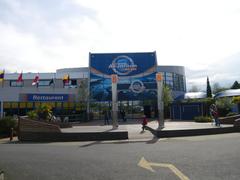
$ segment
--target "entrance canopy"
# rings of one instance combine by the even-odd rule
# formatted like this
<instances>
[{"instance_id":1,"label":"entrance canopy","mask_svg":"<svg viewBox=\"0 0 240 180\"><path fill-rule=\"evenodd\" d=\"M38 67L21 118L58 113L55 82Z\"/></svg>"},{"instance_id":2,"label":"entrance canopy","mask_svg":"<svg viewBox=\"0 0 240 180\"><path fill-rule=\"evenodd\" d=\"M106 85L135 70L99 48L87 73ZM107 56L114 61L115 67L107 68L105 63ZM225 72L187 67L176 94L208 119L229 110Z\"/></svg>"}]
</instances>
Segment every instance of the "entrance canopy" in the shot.
<instances>
[{"instance_id":1,"label":"entrance canopy","mask_svg":"<svg viewBox=\"0 0 240 180\"><path fill-rule=\"evenodd\" d=\"M229 89L231 90L227 90L217 93L214 98L228 97L239 96L240 96L240 89Z\"/></svg>"}]
</instances>

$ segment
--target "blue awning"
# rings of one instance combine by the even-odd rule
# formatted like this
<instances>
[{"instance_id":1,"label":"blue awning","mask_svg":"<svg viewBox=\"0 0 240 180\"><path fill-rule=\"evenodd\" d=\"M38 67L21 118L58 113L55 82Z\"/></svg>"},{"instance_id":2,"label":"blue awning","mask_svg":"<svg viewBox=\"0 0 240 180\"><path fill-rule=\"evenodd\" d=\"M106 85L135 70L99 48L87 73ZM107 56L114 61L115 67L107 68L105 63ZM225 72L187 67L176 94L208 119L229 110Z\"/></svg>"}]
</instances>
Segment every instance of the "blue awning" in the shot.
<instances>
[{"instance_id":1,"label":"blue awning","mask_svg":"<svg viewBox=\"0 0 240 180\"><path fill-rule=\"evenodd\" d=\"M236 96L240 96L240 89L232 89L228 90L222 91L218 93L214 96L214 98L229 97Z\"/></svg>"}]
</instances>

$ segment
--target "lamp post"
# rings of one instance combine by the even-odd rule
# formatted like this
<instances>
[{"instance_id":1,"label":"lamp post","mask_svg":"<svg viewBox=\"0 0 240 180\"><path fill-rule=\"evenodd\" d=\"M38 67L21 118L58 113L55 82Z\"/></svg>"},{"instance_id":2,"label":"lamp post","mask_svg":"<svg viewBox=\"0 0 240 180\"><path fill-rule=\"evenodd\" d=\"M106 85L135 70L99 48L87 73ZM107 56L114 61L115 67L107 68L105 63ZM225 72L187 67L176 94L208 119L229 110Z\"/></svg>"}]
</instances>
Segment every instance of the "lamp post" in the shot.
<instances>
[{"instance_id":1,"label":"lamp post","mask_svg":"<svg viewBox=\"0 0 240 180\"><path fill-rule=\"evenodd\" d=\"M118 128L118 109L117 94L117 88L118 76L116 74L112 74L114 75L111 75L112 85L112 114L113 128Z\"/></svg>"},{"instance_id":2,"label":"lamp post","mask_svg":"<svg viewBox=\"0 0 240 180\"><path fill-rule=\"evenodd\" d=\"M157 87L157 93L158 99L157 97L158 103L158 129L163 129L164 127L164 110L163 95L163 80L162 75L161 73L157 73L156 75Z\"/></svg>"}]
</instances>

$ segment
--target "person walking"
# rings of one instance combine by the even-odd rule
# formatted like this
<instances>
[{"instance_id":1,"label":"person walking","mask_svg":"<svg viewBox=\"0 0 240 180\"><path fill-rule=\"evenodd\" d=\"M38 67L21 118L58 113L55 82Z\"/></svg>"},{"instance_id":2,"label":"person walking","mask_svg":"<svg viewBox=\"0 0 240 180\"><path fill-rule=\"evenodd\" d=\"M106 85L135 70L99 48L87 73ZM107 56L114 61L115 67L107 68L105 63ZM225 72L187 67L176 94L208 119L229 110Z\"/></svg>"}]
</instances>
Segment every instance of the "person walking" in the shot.
<instances>
[{"instance_id":1,"label":"person walking","mask_svg":"<svg viewBox=\"0 0 240 180\"><path fill-rule=\"evenodd\" d=\"M143 116L142 125L142 132L144 132L147 124L148 122L146 116L146 115Z\"/></svg>"},{"instance_id":2,"label":"person walking","mask_svg":"<svg viewBox=\"0 0 240 180\"><path fill-rule=\"evenodd\" d=\"M211 117L212 121L212 125L215 125L214 110L213 104L211 104L209 109L209 113Z\"/></svg>"},{"instance_id":3,"label":"person walking","mask_svg":"<svg viewBox=\"0 0 240 180\"><path fill-rule=\"evenodd\" d=\"M120 112L123 122L126 122L125 112L126 111L122 110Z\"/></svg>"},{"instance_id":4,"label":"person walking","mask_svg":"<svg viewBox=\"0 0 240 180\"><path fill-rule=\"evenodd\" d=\"M104 125L109 125L109 114L107 110L105 110L103 111L104 117Z\"/></svg>"},{"instance_id":5,"label":"person walking","mask_svg":"<svg viewBox=\"0 0 240 180\"><path fill-rule=\"evenodd\" d=\"M220 127L221 126L219 118L219 114L218 109L216 105L217 104L212 104L211 107L211 111L210 109L211 115L214 119L215 123L215 125Z\"/></svg>"}]
</instances>

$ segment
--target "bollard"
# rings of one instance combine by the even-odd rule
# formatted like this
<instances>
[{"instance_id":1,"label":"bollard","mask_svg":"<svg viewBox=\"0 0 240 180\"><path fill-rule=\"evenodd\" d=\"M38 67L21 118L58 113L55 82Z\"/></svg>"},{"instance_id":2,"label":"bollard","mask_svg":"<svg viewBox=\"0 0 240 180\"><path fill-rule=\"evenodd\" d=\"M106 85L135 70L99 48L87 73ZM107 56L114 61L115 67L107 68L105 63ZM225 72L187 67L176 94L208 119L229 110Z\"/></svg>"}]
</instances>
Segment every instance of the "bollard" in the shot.
<instances>
[{"instance_id":1,"label":"bollard","mask_svg":"<svg viewBox=\"0 0 240 180\"><path fill-rule=\"evenodd\" d=\"M14 140L13 139L13 128L11 128L10 131L10 141Z\"/></svg>"}]
</instances>

